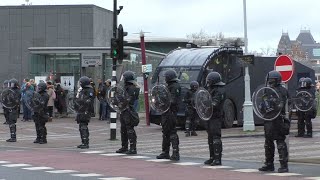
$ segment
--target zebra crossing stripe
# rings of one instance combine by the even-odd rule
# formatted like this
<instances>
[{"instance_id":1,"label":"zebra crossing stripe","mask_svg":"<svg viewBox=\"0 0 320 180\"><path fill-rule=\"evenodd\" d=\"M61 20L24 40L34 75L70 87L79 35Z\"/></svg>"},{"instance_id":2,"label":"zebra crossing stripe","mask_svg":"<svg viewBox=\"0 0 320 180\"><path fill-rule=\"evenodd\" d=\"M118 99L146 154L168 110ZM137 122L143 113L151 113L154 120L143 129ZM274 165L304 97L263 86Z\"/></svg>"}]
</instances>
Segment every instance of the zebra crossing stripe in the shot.
<instances>
[{"instance_id":1,"label":"zebra crossing stripe","mask_svg":"<svg viewBox=\"0 0 320 180\"><path fill-rule=\"evenodd\" d=\"M71 176L82 177L93 177L104 176L101 174L89 173L87 174L71 174Z\"/></svg>"},{"instance_id":2,"label":"zebra crossing stripe","mask_svg":"<svg viewBox=\"0 0 320 180\"><path fill-rule=\"evenodd\" d=\"M301 176L301 174L295 173L268 173L264 175L280 176Z\"/></svg>"},{"instance_id":3,"label":"zebra crossing stripe","mask_svg":"<svg viewBox=\"0 0 320 180\"><path fill-rule=\"evenodd\" d=\"M143 156L124 156L124 158L133 159L147 159L151 157Z\"/></svg>"},{"instance_id":4,"label":"zebra crossing stripe","mask_svg":"<svg viewBox=\"0 0 320 180\"><path fill-rule=\"evenodd\" d=\"M196 165L200 165L201 163L187 162L182 162L178 163L172 163L176 165L189 166Z\"/></svg>"},{"instance_id":5,"label":"zebra crossing stripe","mask_svg":"<svg viewBox=\"0 0 320 180\"><path fill-rule=\"evenodd\" d=\"M121 177L112 177L108 178L98 178L101 180L135 180L135 178Z\"/></svg>"},{"instance_id":6,"label":"zebra crossing stripe","mask_svg":"<svg viewBox=\"0 0 320 180\"><path fill-rule=\"evenodd\" d=\"M5 164L7 165L3 165L1 166L8 167L23 167L32 166L28 164Z\"/></svg>"},{"instance_id":7,"label":"zebra crossing stripe","mask_svg":"<svg viewBox=\"0 0 320 180\"><path fill-rule=\"evenodd\" d=\"M256 169L236 169L231 171L240 172L249 173L256 172L260 172Z\"/></svg>"},{"instance_id":8,"label":"zebra crossing stripe","mask_svg":"<svg viewBox=\"0 0 320 180\"><path fill-rule=\"evenodd\" d=\"M202 166L202 168L213 169L227 169L232 168L234 167L226 166Z\"/></svg>"},{"instance_id":9,"label":"zebra crossing stripe","mask_svg":"<svg viewBox=\"0 0 320 180\"><path fill-rule=\"evenodd\" d=\"M307 177L303 179L314 180L320 180L320 177Z\"/></svg>"},{"instance_id":10,"label":"zebra crossing stripe","mask_svg":"<svg viewBox=\"0 0 320 180\"><path fill-rule=\"evenodd\" d=\"M29 170L48 170L53 169L55 168L47 167L30 167L26 168L22 168L22 169Z\"/></svg>"},{"instance_id":11,"label":"zebra crossing stripe","mask_svg":"<svg viewBox=\"0 0 320 180\"><path fill-rule=\"evenodd\" d=\"M75 173L79 171L71 170L54 170L52 171L44 171L46 172L56 174L70 173Z\"/></svg>"},{"instance_id":12,"label":"zebra crossing stripe","mask_svg":"<svg viewBox=\"0 0 320 180\"><path fill-rule=\"evenodd\" d=\"M0 161L0 164L7 164L11 162L8 161Z\"/></svg>"},{"instance_id":13,"label":"zebra crossing stripe","mask_svg":"<svg viewBox=\"0 0 320 180\"><path fill-rule=\"evenodd\" d=\"M123 156L127 154L115 153L109 153L107 154L101 154L99 155L108 156Z\"/></svg>"},{"instance_id":14,"label":"zebra crossing stripe","mask_svg":"<svg viewBox=\"0 0 320 180\"><path fill-rule=\"evenodd\" d=\"M105 153L105 151L84 151L79 153L90 154L96 154Z\"/></svg>"},{"instance_id":15,"label":"zebra crossing stripe","mask_svg":"<svg viewBox=\"0 0 320 180\"><path fill-rule=\"evenodd\" d=\"M167 159L149 159L151 160L147 160L145 161L154 162L167 162L171 160Z\"/></svg>"}]
</instances>

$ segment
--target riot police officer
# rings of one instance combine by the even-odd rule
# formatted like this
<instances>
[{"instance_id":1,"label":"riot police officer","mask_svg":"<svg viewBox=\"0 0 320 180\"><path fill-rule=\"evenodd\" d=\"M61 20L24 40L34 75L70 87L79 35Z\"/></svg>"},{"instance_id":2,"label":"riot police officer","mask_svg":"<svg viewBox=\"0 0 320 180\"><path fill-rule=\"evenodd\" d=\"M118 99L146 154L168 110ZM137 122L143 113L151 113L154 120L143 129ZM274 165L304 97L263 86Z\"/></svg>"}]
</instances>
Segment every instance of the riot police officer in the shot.
<instances>
[{"instance_id":1,"label":"riot police officer","mask_svg":"<svg viewBox=\"0 0 320 180\"><path fill-rule=\"evenodd\" d=\"M49 119L47 106L49 98L49 96L47 92L47 84L44 82L42 82L38 84L38 88L37 91L40 95L39 99L33 100L35 101L39 101L40 106L36 107L33 108L34 114L33 113L33 118L35 125L37 137L36 138L34 141L34 143L45 144L47 143L47 137L46 139L47 134L47 130L45 125L48 121Z\"/></svg>"},{"instance_id":2,"label":"riot police officer","mask_svg":"<svg viewBox=\"0 0 320 180\"><path fill-rule=\"evenodd\" d=\"M315 108L311 108L310 110L305 112L297 110L299 111L297 112L298 118L298 124L297 122L298 128L298 132L296 136L294 137L302 137L311 138L312 136L312 124L311 120L313 115L316 111L316 109ZM315 89L313 85L312 86L312 81L311 79L307 77L308 78L300 78L299 81L299 86L297 90L297 94L298 93L302 91L305 91L311 94L314 99L315 97ZM307 131L306 135L305 133L305 126L307 130Z\"/></svg>"},{"instance_id":3,"label":"riot police officer","mask_svg":"<svg viewBox=\"0 0 320 180\"><path fill-rule=\"evenodd\" d=\"M82 144L78 145L77 148L84 149L88 149L89 147L89 132L88 125L90 121L91 117L91 108L94 101L93 96L94 98L94 90L91 85L90 83L90 79L86 76L82 76L79 80L79 84L81 88L75 100L75 108L77 112L76 119L76 120L79 125L79 129L82 142Z\"/></svg>"},{"instance_id":4,"label":"riot police officer","mask_svg":"<svg viewBox=\"0 0 320 180\"><path fill-rule=\"evenodd\" d=\"M222 146L221 135L221 131L222 119L223 113L222 108L225 95L224 83L222 81L221 75L217 72L211 72L207 75L206 80L206 85L207 89L211 95L212 97L213 114L208 122L207 126L208 142L209 148L210 158L204 162L204 164L213 166L220 165L222 164L221 160L223 147Z\"/></svg>"},{"instance_id":5,"label":"riot police officer","mask_svg":"<svg viewBox=\"0 0 320 180\"><path fill-rule=\"evenodd\" d=\"M19 88L19 85L17 80L13 78L9 82L9 89L11 89L14 94L15 99L14 99L12 103L15 104L13 108L8 109L8 122L10 130L11 138L6 140L8 142L16 142L16 124L19 112L19 107L21 95Z\"/></svg>"},{"instance_id":6,"label":"riot police officer","mask_svg":"<svg viewBox=\"0 0 320 180\"><path fill-rule=\"evenodd\" d=\"M169 159L177 161L180 160L179 149L179 138L177 133L176 126L178 107L178 101L180 97L181 92L181 88L179 83L178 82L179 80L175 71L173 70L167 70L164 74L165 80L167 84L167 87L171 95L171 104L169 110L162 114L162 118L161 122L162 128L162 153L155 158L160 159ZM171 157L169 156L170 144L171 142L172 146L173 152Z\"/></svg>"},{"instance_id":7,"label":"riot police officer","mask_svg":"<svg viewBox=\"0 0 320 180\"><path fill-rule=\"evenodd\" d=\"M199 87L199 83L196 81L192 81L190 84L190 88L187 92L184 100L186 104L186 119L185 126L186 132L186 137L193 136L197 136L197 134L195 131L196 125L196 121L198 116L195 108L194 107L194 96Z\"/></svg>"},{"instance_id":8,"label":"riot police officer","mask_svg":"<svg viewBox=\"0 0 320 180\"><path fill-rule=\"evenodd\" d=\"M137 145L137 136L134 127L138 125L139 121L138 113L136 111L134 107L134 104L139 94L139 91L136 91L135 80L134 73L131 71L127 71L123 73L124 89L126 93L128 96L126 100L128 101L128 106L125 110L120 113L121 133L121 140L122 146L118 151L117 149L116 153L137 154L136 143ZM130 144L130 148L128 151L128 140Z\"/></svg>"},{"instance_id":9,"label":"riot police officer","mask_svg":"<svg viewBox=\"0 0 320 180\"><path fill-rule=\"evenodd\" d=\"M264 121L265 141L264 147L265 149L265 161L264 165L258 171L274 171L274 157L275 149L274 140L276 140L279 155L280 167L277 172L281 173L288 172L288 154L287 145L285 141L287 133L289 135L290 121L285 118L285 105L288 98L288 92L281 84L282 78L281 74L277 71L270 71L266 78L266 82L267 86L271 88L277 92L279 96L279 99L267 100L268 101L277 101L277 108L282 112L278 117L271 121Z\"/></svg>"},{"instance_id":10,"label":"riot police officer","mask_svg":"<svg viewBox=\"0 0 320 180\"><path fill-rule=\"evenodd\" d=\"M9 114L8 108L7 108L3 106L3 110L5 118L5 122L2 124L8 124L8 112ZM3 87L2 88L3 90L8 89L9 80L5 80L3 83Z\"/></svg>"}]
</instances>

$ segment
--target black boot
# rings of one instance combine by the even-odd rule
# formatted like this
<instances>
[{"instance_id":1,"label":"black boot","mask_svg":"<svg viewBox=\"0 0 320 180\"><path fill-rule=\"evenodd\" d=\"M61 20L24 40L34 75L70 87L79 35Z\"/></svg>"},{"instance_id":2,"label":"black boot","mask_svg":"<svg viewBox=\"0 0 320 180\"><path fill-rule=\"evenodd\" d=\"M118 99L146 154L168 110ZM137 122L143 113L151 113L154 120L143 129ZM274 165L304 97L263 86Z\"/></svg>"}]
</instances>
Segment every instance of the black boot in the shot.
<instances>
[{"instance_id":1,"label":"black boot","mask_svg":"<svg viewBox=\"0 0 320 180\"><path fill-rule=\"evenodd\" d=\"M187 137L191 136L191 135L190 131L186 131L185 133L185 137Z\"/></svg>"},{"instance_id":2,"label":"black boot","mask_svg":"<svg viewBox=\"0 0 320 180\"><path fill-rule=\"evenodd\" d=\"M170 140L172 144L172 146L173 152L171 158L170 156L170 160L178 161L180 160L179 149L179 138L177 134L176 133L171 135L170 136Z\"/></svg>"},{"instance_id":3,"label":"black boot","mask_svg":"<svg viewBox=\"0 0 320 180\"><path fill-rule=\"evenodd\" d=\"M192 131L191 134L191 136L198 136L198 134L194 131Z\"/></svg>"},{"instance_id":4,"label":"black boot","mask_svg":"<svg viewBox=\"0 0 320 180\"><path fill-rule=\"evenodd\" d=\"M39 125L36 123L35 122L36 134L37 136L33 143L39 143L40 141L40 136Z\"/></svg>"},{"instance_id":5,"label":"black boot","mask_svg":"<svg viewBox=\"0 0 320 180\"><path fill-rule=\"evenodd\" d=\"M11 138L6 140L6 142L16 142L16 125L14 124L10 124L9 126L10 130L10 134Z\"/></svg>"},{"instance_id":6,"label":"black boot","mask_svg":"<svg viewBox=\"0 0 320 180\"><path fill-rule=\"evenodd\" d=\"M262 171L274 171L274 155L275 149L273 140L267 140L266 138L264 146L265 150L265 155L266 159L264 165L260 168L257 170Z\"/></svg>"},{"instance_id":7,"label":"black boot","mask_svg":"<svg viewBox=\"0 0 320 180\"><path fill-rule=\"evenodd\" d=\"M284 161L280 161L280 168L278 168L278 173L282 173L289 172L288 165L288 163Z\"/></svg>"},{"instance_id":8,"label":"black boot","mask_svg":"<svg viewBox=\"0 0 320 180\"><path fill-rule=\"evenodd\" d=\"M170 157L169 152L163 152L159 155L155 157L158 159L170 159Z\"/></svg>"},{"instance_id":9,"label":"black boot","mask_svg":"<svg viewBox=\"0 0 320 180\"><path fill-rule=\"evenodd\" d=\"M121 148L116 151L116 153L126 153L128 150L128 146L122 146Z\"/></svg>"},{"instance_id":10,"label":"black boot","mask_svg":"<svg viewBox=\"0 0 320 180\"><path fill-rule=\"evenodd\" d=\"M211 143L209 143L209 148L210 158L204 162L204 164L209 165L214 161L213 155L214 156L213 148L213 144Z\"/></svg>"},{"instance_id":11,"label":"black boot","mask_svg":"<svg viewBox=\"0 0 320 180\"><path fill-rule=\"evenodd\" d=\"M169 151L170 149L170 137L164 134L161 136L163 137L162 146L162 153L159 155L155 157L158 159L170 159Z\"/></svg>"},{"instance_id":12,"label":"black boot","mask_svg":"<svg viewBox=\"0 0 320 180\"><path fill-rule=\"evenodd\" d=\"M213 142L213 149L214 157L213 155L214 159L213 162L210 164L213 166L221 165L222 163L221 164L222 150L222 143L221 139L214 139Z\"/></svg>"},{"instance_id":13,"label":"black boot","mask_svg":"<svg viewBox=\"0 0 320 180\"><path fill-rule=\"evenodd\" d=\"M274 171L274 164L272 163L265 163L262 167L257 170L261 171Z\"/></svg>"},{"instance_id":14,"label":"black boot","mask_svg":"<svg viewBox=\"0 0 320 180\"><path fill-rule=\"evenodd\" d=\"M39 131L40 135L39 144L46 144L47 143L46 136L46 129L43 124L42 126L41 124L41 127L39 127Z\"/></svg>"},{"instance_id":15,"label":"black boot","mask_svg":"<svg viewBox=\"0 0 320 180\"><path fill-rule=\"evenodd\" d=\"M170 156L170 160L177 161L179 161L180 160L179 149L173 149L173 152L171 158Z\"/></svg>"},{"instance_id":16,"label":"black boot","mask_svg":"<svg viewBox=\"0 0 320 180\"><path fill-rule=\"evenodd\" d=\"M81 149L88 149L89 147L89 131L87 125L88 124L80 124L80 131L82 142L82 144L78 146L77 147Z\"/></svg>"},{"instance_id":17,"label":"black boot","mask_svg":"<svg viewBox=\"0 0 320 180\"><path fill-rule=\"evenodd\" d=\"M129 155L133 154L137 154L136 145L137 141L137 137L135 131L133 127L129 127L131 128L128 128L128 137L130 144L130 149L125 153Z\"/></svg>"},{"instance_id":18,"label":"black boot","mask_svg":"<svg viewBox=\"0 0 320 180\"><path fill-rule=\"evenodd\" d=\"M308 132L302 137L307 138L312 138L312 132Z\"/></svg>"},{"instance_id":19,"label":"black boot","mask_svg":"<svg viewBox=\"0 0 320 180\"><path fill-rule=\"evenodd\" d=\"M287 146L285 142L284 141L284 140L279 141L278 139L277 144L277 146L279 155L280 167L278 170L279 174L280 173L288 172L289 171L288 166L288 155Z\"/></svg>"}]
</instances>

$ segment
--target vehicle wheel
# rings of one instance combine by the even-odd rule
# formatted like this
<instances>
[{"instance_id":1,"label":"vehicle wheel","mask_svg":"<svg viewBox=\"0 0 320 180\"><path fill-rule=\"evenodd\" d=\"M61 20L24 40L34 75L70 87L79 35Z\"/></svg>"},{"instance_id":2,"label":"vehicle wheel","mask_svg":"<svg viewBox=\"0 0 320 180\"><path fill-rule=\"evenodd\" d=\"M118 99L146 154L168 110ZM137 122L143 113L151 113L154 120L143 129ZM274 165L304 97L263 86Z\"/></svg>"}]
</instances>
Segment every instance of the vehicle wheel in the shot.
<instances>
[{"instance_id":1,"label":"vehicle wheel","mask_svg":"<svg viewBox=\"0 0 320 180\"><path fill-rule=\"evenodd\" d=\"M223 127L227 128L231 128L233 125L235 118L235 109L233 103L230 99L226 99L224 102L223 106L224 116Z\"/></svg>"}]
</instances>

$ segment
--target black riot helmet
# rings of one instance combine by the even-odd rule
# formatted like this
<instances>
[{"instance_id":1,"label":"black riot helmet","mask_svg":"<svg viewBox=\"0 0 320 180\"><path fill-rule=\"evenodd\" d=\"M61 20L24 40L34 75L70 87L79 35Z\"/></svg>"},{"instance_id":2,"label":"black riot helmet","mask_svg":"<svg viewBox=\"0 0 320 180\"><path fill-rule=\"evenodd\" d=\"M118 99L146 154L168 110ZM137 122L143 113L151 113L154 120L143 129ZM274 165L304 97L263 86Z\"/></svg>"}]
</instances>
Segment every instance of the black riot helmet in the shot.
<instances>
[{"instance_id":1,"label":"black riot helmet","mask_svg":"<svg viewBox=\"0 0 320 180\"><path fill-rule=\"evenodd\" d=\"M277 71L273 70L274 71L270 71L267 75L266 80L267 85L271 87L275 87L280 85L282 80L282 78L281 74Z\"/></svg>"},{"instance_id":2,"label":"black riot helmet","mask_svg":"<svg viewBox=\"0 0 320 180\"><path fill-rule=\"evenodd\" d=\"M176 71L169 69L171 70L167 70L164 74L165 79L166 83L172 82L175 81L179 81L179 79L177 77Z\"/></svg>"},{"instance_id":3,"label":"black riot helmet","mask_svg":"<svg viewBox=\"0 0 320 180\"><path fill-rule=\"evenodd\" d=\"M222 80L221 75L217 72L211 72L207 75L206 80L206 84L208 87L213 86L222 86L226 84L222 82Z\"/></svg>"},{"instance_id":4,"label":"black riot helmet","mask_svg":"<svg viewBox=\"0 0 320 180\"><path fill-rule=\"evenodd\" d=\"M15 88L19 87L19 85L18 81L14 78L10 80L9 83L9 87L11 88Z\"/></svg>"},{"instance_id":5,"label":"black riot helmet","mask_svg":"<svg viewBox=\"0 0 320 180\"><path fill-rule=\"evenodd\" d=\"M135 76L134 72L130 71L125 71L123 74L123 81L126 83L134 83L135 81Z\"/></svg>"},{"instance_id":6,"label":"black riot helmet","mask_svg":"<svg viewBox=\"0 0 320 180\"><path fill-rule=\"evenodd\" d=\"M40 92L46 91L47 87L47 84L44 82L40 82L37 86L38 90L37 88L37 91Z\"/></svg>"},{"instance_id":7,"label":"black riot helmet","mask_svg":"<svg viewBox=\"0 0 320 180\"><path fill-rule=\"evenodd\" d=\"M190 87L191 91L195 92L196 91L197 91L199 87L199 83L197 81L193 81L190 83Z\"/></svg>"},{"instance_id":8,"label":"black riot helmet","mask_svg":"<svg viewBox=\"0 0 320 180\"><path fill-rule=\"evenodd\" d=\"M312 86L312 82L311 78L307 77L303 79L303 81L304 87L309 88Z\"/></svg>"},{"instance_id":9,"label":"black riot helmet","mask_svg":"<svg viewBox=\"0 0 320 180\"><path fill-rule=\"evenodd\" d=\"M82 88L88 87L92 87L90 83L90 78L86 77L88 76L83 76L79 79L79 83Z\"/></svg>"}]
</instances>

